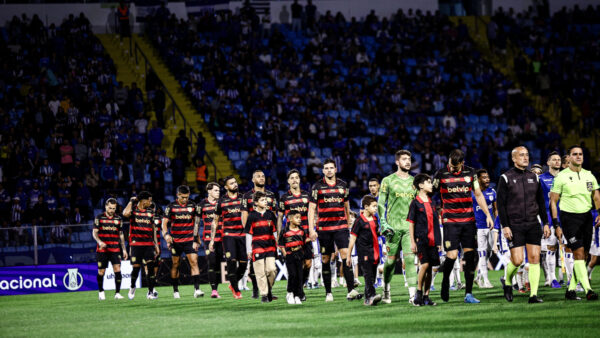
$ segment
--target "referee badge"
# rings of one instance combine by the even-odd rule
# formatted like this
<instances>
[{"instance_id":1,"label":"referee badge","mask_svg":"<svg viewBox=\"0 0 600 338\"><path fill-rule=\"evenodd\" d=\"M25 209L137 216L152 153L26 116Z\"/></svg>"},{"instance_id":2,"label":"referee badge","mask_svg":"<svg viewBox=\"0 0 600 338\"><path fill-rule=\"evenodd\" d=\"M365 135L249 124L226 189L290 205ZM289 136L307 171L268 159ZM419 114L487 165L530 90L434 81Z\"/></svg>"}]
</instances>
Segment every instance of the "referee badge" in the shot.
<instances>
[{"instance_id":1,"label":"referee badge","mask_svg":"<svg viewBox=\"0 0 600 338\"><path fill-rule=\"evenodd\" d=\"M586 183L587 189L590 193L591 192L594 190L593 187L593 183L589 181L587 182Z\"/></svg>"}]
</instances>

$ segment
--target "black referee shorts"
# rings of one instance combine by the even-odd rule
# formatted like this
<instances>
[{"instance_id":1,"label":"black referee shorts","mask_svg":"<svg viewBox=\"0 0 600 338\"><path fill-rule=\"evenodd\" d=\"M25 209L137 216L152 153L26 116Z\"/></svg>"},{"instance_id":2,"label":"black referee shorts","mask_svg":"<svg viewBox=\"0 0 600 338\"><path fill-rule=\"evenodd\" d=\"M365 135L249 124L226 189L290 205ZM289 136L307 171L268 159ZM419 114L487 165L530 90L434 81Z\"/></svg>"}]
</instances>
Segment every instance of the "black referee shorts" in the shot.
<instances>
[{"instance_id":1,"label":"black referee shorts","mask_svg":"<svg viewBox=\"0 0 600 338\"><path fill-rule=\"evenodd\" d=\"M101 269L106 269L108 266L109 261L113 266L114 268L114 265L120 265L121 263L121 256L120 252L110 252L106 251L108 252L97 252L97 256L98 268Z\"/></svg>"},{"instance_id":2,"label":"black referee shorts","mask_svg":"<svg viewBox=\"0 0 600 338\"><path fill-rule=\"evenodd\" d=\"M584 247L585 252L589 252L591 244L593 232L593 218L591 212L588 212L579 214L566 212L561 210L560 215L561 225L563 233L567 242L567 247L574 250Z\"/></svg>"},{"instance_id":3,"label":"black referee shorts","mask_svg":"<svg viewBox=\"0 0 600 338\"><path fill-rule=\"evenodd\" d=\"M446 251L456 250L461 246L463 250L468 248L473 249L477 248L477 228L475 223L474 223L461 224L457 224L447 223L443 225L444 235L444 247Z\"/></svg>"},{"instance_id":4,"label":"black referee shorts","mask_svg":"<svg viewBox=\"0 0 600 338\"><path fill-rule=\"evenodd\" d=\"M508 245L510 249L515 248L522 247L528 244L541 246L541 240L543 236L542 228L540 224L534 224L529 225L517 226L511 226L510 229L512 233L512 240L508 241Z\"/></svg>"},{"instance_id":5,"label":"black referee shorts","mask_svg":"<svg viewBox=\"0 0 600 338\"><path fill-rule=\"evenodd\" d=\"M248 257L247 255L246 248L245 237L241 236L237 237L238 236L223 236L223 247L225 254L226 260L248 261Z\"/></svg>"},{"instance_id":6,"label":"black referee shorts","mask_svg":"<svg viewBox=\"0 0 600 338\"><path fill-rule=\"evenodd\" d=\"M338 250L348 248L349 242L349 229L340 229L342 230L328 231L321 231L318 233L318 237L321 248L321 253L324 255L329 255L335 252L335 248L337 245Z\"/></svg>"}]
</instances>

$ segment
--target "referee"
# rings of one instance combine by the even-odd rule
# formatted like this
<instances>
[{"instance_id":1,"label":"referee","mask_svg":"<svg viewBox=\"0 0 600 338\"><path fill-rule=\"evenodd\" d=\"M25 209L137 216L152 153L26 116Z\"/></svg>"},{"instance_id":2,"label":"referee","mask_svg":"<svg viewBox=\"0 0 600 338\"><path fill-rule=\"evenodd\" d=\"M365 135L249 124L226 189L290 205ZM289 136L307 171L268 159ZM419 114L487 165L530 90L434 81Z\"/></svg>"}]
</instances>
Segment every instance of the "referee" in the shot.
<instances>
[{"instance_id":1,"label":"referee","mask_svg":"<svg viewBox=\"0 0 600 338\"><path fill-rule=\"evenodd\" d=\"M586 269L585 260L591 246L593 223L597 228L600 224L600 215L593 221L591 212L592 206L592 196L594 201L596 209L600 210L600 194L597 180L591 172L582 168L583 158L583 152L581 146L572 146L568 149L569 161L569 166L557 175L550 193L550 203L553 225L556 230L556 236L560 239L564 233L568 247L574 254L574 263L573 274L565 296L566 300L580 300L576 293L576 285L580 282L586 292L586 299L591 300L598 300L598 296L591 288ZM558 224L558 217L557 204L559 200L561 224Z\"/></svg>"},{"instance_id":2,"label":"referee","mask_svg":"<svg viewBox=\"0 0 600 338\"><path fill-rule=\"evenodd\" d=\"M524 259L523 247L526 247L529 266L529 276L531 288L529 303L543 303L541 299L537 297L540 275L540 259L542 230L540 223L544 224L543 235L546 239L550 234L543 191L537 175L533 172L527 169L529 162L529 153L525 147L520 146L512 150L512 159L514 163L514 167L503 174L499 181L497 193L497 206L504 236L508 241L512 260L507 265L505 284L503 287L506 300L512 303L512 278Z\"/></svg>"}]
</instances>

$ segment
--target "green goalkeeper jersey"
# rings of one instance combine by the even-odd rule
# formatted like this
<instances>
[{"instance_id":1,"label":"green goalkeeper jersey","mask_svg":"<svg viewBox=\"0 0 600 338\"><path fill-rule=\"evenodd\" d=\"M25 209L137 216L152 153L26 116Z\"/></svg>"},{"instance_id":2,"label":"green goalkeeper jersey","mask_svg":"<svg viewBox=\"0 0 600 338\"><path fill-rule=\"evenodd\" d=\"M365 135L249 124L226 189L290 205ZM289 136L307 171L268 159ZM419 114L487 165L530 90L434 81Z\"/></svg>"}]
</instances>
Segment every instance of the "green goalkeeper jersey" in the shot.
<instances>
[{"instance_id":1,"label":"green goalkeeper jersey","mask_svg":"<svg viewBox=\"0 0 600 338\"><path fill-rule=\"evenodd\" d=\"M404 229L409 229L409 223L406 221L410 205L416 194L413 184L414 178L409 175L406 179L400 178L395 172L382 180L378 202L378 212L382 230L384 230L390 227L395 230Z\"/></svg>"}]
</instances>

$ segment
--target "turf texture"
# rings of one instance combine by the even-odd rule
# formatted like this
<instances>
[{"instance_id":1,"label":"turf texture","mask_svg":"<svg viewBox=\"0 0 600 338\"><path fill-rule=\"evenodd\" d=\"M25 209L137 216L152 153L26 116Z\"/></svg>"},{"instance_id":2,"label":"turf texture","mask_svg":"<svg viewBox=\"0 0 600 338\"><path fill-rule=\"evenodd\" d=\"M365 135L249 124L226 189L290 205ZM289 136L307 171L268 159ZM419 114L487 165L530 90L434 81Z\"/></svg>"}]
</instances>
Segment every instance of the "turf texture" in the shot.
<instances>
[{"instance_id":1,"label":"turf texture","mask_svg":"<svg viewBox=\"0 0 600 338\"><path fill-rule=\"evenodd\" d=\"M113 300L114 291L106 291L107 301L98 301L97 292L83 292L0 297L0 336L87 337L156 336L250 336L254 337L271 336L285 337L292 336L444 336L448 337L547 336L597 337L600 330L600 301L593 302L584 299L576 302L564 300L565 288L553 289L541 286L539 294L545 299L543 304L527 304L528 294L515 293L514 303L506 303L498 283L502 272L490 272L490 279L496 288L483 290L474 285L474 294L481 300L481 304L463 304L464 290L452 291L450 301L444 304L439 297L439 284L442 275L437 275L435 287L438 291L431 292L431 298L439 304L434 307L414 307L408 304L408 293L402 275L395 275L392 284L392 303L369 307L363 306L362 300L346 301L346 288L334 288L334 303L324 303L324 288L306 290L307 300L303 305L288 305L285 300L285 281L276 283L274 293L279 299L267 305L251 298L251 291L244 291L242 300L235 300L225 285L219 285L221 299L211 299L208 284L201 287L206 294L203 298L193 299L193 286L180 286L181 299L173 299L171 287L158 287L159 299L150 301L145 298L146 288L138 289L134 300ZM597 272L591 286L600 291L600 273ZM126 297L127 289L121 293Z\"/></svg>"}]
</instances>

